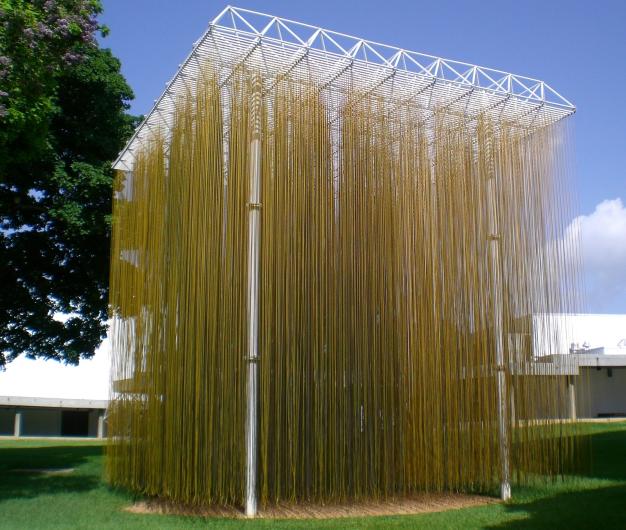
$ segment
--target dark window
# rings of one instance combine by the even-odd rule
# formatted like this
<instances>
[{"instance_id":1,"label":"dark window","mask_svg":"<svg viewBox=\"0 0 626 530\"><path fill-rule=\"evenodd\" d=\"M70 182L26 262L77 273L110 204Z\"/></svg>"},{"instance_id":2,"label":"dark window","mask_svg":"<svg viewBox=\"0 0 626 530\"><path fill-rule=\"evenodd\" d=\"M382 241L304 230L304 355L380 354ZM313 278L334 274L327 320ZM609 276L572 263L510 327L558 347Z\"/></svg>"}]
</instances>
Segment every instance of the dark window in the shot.
<instances>
[{"instance_id":1,"label":"dark window","mask_svg":"<svg viewBox=\"0 0 626 530\"><path fill-rule=\"evenodd\" d=\"M62 436L88 436L89 418L89 411L82 411L64 410L62 413L62 421L61 432Z\"/></svg>"}]
</instances>

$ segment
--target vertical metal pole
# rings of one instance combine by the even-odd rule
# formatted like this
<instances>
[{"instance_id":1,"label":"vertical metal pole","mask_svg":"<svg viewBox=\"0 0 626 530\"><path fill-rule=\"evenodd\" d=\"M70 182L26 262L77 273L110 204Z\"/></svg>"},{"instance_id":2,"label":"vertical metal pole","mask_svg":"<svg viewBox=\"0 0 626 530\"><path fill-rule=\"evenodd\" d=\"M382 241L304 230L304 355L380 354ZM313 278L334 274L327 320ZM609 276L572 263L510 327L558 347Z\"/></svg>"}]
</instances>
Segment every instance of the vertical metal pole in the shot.
<instances>
[{"instance_id":1,"label":"vertical metal pole","mask_svg":"<svg viewBox=\"0 0 626 530\"><path fill-rule=\"evenodd\" d=\"M250 106L251 131L250 142L250 163L248 229L248 311L247 400L246 425L246 490L245 515L253 518L257 513L257 488L258 418L258 334L259 277L260 238L261 154L261 79L257 74L252 81L252 90Z\"/></svg>"},{"instance_id":2,"label":"vertical metal pole","mask_svg":"<svg viewBox=\"0 0 626 530\"><path fill-rule=\"evenodd\" d=\"M16 410L14 420L14 436L16 437L20 437L22 432L22 413L20 410Z\"/></svg>"},{"instance_id":3,"label":"vertical metal pole","mask_svg":"<svg viewBox=\"0 0 626 530\"><path fill-rule=\"evenodd\" d=\"M497 379L498 426L501 469L501 480L500 495L502 500L506 501L511 498L509 440L509 424L507 400L507 394L506 365L504 357L502 299L500 249L500 237L497 216L497 199L495 187L495 174L492 173L487 180L487 205L489 228L489 248L491 271L491 288L492 294L494 333Z\"/></svg>"},{"instance_id":4,"label":"vertical metal pole","mask_svg":"<svg viewBox=\"0 0 626 530\"><path fill-rule=\"evenodd\" d=\"M511 424L514 424L516 420L515 397L515 393L514 388L510 388L512 389L509 389L510 395L510 404Z\"/></svg>"},{"instance_id":5,"label":"vertical metal pole","mask_svg":"<svg viewBox=\"0 0 626 530\"><path fill-rule=\"evenodd\" d=\"M569 415L569 419L573 421L577 420L576 403L575 389L574 382L574 376L569 375L571 376L567 376L568 384L568 395Z\"/></svg>"}]
</instances>

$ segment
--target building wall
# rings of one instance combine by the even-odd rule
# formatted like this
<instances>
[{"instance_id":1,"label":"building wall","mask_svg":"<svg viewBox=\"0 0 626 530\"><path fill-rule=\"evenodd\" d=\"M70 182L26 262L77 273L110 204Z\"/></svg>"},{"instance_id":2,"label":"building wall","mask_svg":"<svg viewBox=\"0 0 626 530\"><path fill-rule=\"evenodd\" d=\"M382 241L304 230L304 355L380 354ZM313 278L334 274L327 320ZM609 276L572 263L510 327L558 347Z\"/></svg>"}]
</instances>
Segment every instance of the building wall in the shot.
<instances>
[{"instance_id":1,"label":"building wall","mask_svg":"<svg viewBox=\"0 0 626 530\"><path fill-rule=\"evenodd\" d=\"M63 411L73 409L67 409L44 407L18 407L11 406L7 407L0 407L0 436L13 436L15 432L15 419L16 411L21 412L21 436L28 437L59 437L64 435L63 430ZM100 415L104 414L104 410L98 409L88 410L88 428L87 437L98 437L98 422ZM105 423L102 435L106 435L106 425Z\"/></svg>"},{"instance_id":2,"label":"building wall","mask_svg":"<svg viewBox=\"0 0 626 530\"><path fill-rule=\"evenodd\" d=\"M626 416L626 367L611 368L612 374L609 378L608 368L581 368L581 376L577 377L577 388L576 392L578 413L578 417L597 417L601 415L617 415Z\"/></svg>"},{"instance_id":3,"label":"building wall","mask_svg":"<svg viewBox=\"0 0 626 530\"><path fill-rule=\"evenodd\" d=\"M21 409L22 415L22 427L21 436L61 436L61 409L51 409L27 408Z\"/></svg>"},{"instance_id":4,"label":"building wall","mask_svg":"<svg viewBox=\"0 0 626 530\"><path fill-rule=\"evenodd\" d=\"M89 418L88 437L97 437L98 431L98 418L102 411L96 410L91 410L89 413Z\"/></svg>"},{"instance_id":5,"label":"building wall","mask_svg":"<svg viewBox=\"0 0 626 530\"><path fill-rule=\"evenodd\" d=\"M14 429L15 413L14 409L10 408L4 408L0 407L0 436L4 436L8 435L10 436L14 434Z\"/></svg>"},{"instance_id":6,"label":"building wall","mask_svg":"<svg viewBox=\"0 0 626 530\"><path fill-rule=\"evenodd\" d=\"M0 406L0 436L14 436L14 432L16 406L22 413L22 436L61 436L62 424L62 411L55 403L37 404L37 400L62 400L105 401L109 398L110 375L110 357L111 343L107 337L103 342L92 359L81 359L79 366L69 366L55 361L39 359L32 359L22 356L7 364L6 371L0 371L0 398L5 398ZM94 409L89 412L88 425L88 436L96 437L98 433L98 415L104 413L104 409ZM92 409L94 405L86 403L82 409ZM22 400L20 404L7 403L7 400L18 401ZM34 404L29 406L23 400L29 400Z\"/></svg>"}]
</instances>

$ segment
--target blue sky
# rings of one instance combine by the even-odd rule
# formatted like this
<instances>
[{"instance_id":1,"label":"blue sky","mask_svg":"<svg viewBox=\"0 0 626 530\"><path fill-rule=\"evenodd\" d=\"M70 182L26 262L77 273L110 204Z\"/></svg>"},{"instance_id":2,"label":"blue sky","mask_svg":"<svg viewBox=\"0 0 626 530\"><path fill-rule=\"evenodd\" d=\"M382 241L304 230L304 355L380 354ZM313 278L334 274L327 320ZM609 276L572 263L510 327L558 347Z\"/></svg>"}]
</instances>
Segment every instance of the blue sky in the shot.
<instances>
[{"instance_id":1,"label":"blue sky","mask_svg":"<svg viewBox=\"0 0 626 530\"><path fill-rule=\"evenodd\" d=\"M621 103L626 87L626 1L612 0L589 2L581 0L474 1L432 0L427 2L400 0L348 2L332 1L259 1L241 0L234 5L293 19L404 48L499 69L544 80L578 107L574 122L575 184L579 200L579 216L572 225L583 237L583 253L590 292L588 311L626 313L626 107ZM208 23L227 4L202 0L103 0L104 10L101 21L109 26L111 34L102 42L121 59L123 72L136 94L131 111L141 115L148 111Z\"/></svg>"}]
</instances>

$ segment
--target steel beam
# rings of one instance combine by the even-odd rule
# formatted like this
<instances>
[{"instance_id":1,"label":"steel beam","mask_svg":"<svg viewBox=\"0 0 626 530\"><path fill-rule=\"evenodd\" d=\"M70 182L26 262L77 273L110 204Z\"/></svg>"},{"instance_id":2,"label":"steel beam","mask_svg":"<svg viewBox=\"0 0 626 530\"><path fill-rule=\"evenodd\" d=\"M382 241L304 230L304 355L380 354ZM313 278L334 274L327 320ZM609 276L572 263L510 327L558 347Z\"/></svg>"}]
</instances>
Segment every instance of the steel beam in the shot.
<instances>
[{"instance_id":1,"label":"steel beam","mask_svg":"<svg viewBox=\"0 0 626 530\"><path fill-rule=\"evenodd\" d=\"M248 218L248 319L247 392L246 427L246 491L245 512L247 517L254 517L257 512L257 466L258 444L258 365L259 355L258 348L259 300L260 231L261 185L261 110L262 82L260 76L256 75L252 82L252 91L250 108L251 118L251 137L249 149L250 164Z\"/></svg>"}]
</instances>

